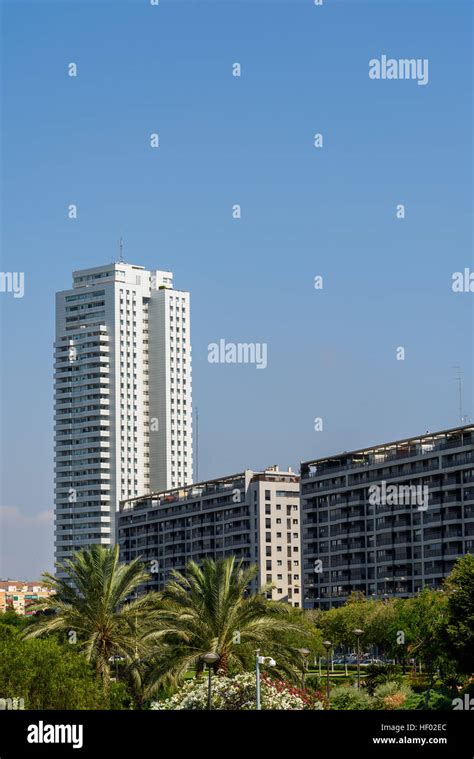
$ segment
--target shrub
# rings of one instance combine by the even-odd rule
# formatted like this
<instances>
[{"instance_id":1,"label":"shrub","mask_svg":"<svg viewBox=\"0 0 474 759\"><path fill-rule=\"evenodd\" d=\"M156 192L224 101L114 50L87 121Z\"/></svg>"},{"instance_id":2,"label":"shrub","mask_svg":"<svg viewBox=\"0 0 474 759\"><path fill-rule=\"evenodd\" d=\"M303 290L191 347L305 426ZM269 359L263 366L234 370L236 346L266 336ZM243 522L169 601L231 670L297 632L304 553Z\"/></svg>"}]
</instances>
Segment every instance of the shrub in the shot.
<instances>
[{"instance_id":1,"label":"shrub","mask_svg":"<svg viewBox=\"0 0 474 759\"><path fill-rule=\"evenodd\" d=\"M427 691L423 693L414 693L408 697L401 708L409 710L448 710L452 709L452 700L444 694L437 691L431 690L429 694L428 702L426 699Z\"/></svg>"},{"instance_id":2,"label":"shrub","mask_svg":"<svg viewBox=\"0 0 474 759\"><path fill-rule=\"evenodd\" d=\"M378 686L374 692L374 700L375 708L386 710L403 708L403 705L413 692L410 687L397 681L389 681Z\"/></svg>"},{"instance_id":3,"label":"shrub","mask_svg":"<svg viewBox=\"0 0 474 759\"><path fill-rule=\"evenodd\" d=\"M212 683L212 709L217 710L252 710L256 708L256 692L255 675L251 673L245 673L230 677L219 675L214 677ZM321 700L284 682L262 677L261 682L261 706L263 710L287 710L322 709L323 705ZM207 678L196 678L186 682L172 697L162 701L152 702L151 709L158 710L207 710L208 685Z\"/></svg>"},{"instance_id":4,"label":"shrub","mask_svg":"<svg viewBox=\"0 0 474 759\"><path fill-rule=\"evenodd\" d=\"M470 696L474 696L474 677L471 676L467 682L467 683L462 689L462 694L469 694Z\"/></svg>"},{"instance_id":5,"label":"shrub","mask_svg":"<svg viewBox=\"0 0 474 759\"><path fill-rule=\"evenodd\" d=\"M371 665L367 667L364 685L368 693L372 695L377 687L388 682L396 682L401 685L403 682L402 668L397 665Z\"/></svg>"},{"instance_id":6,"label":"shrub","mask_svg":"<svg viewBox=\"0 0 474 759\"><path fill-rule=\"evenodd\" d=\"M110 683L109 704L109 708L112 710L128 710L134 708L134 703L131 695L125 682L121 681Z\"/></svg>"},{"instance_id":7,"label":"shrub","mask_svg":"<svg viewBox=\"0 0 474 759\"><path fill-rule=\"evenodd\" d=\"M429 677L426 675L415 674L411 674L408 681L411 688L414 692L419 693L423 692L428 689L429 681Z\"/></svg>"},{"instance_id":8,"label":"shrub","mask_svg":"<svg viewBox=\"0 0 474 759\"><path fill-rule=\"evenodd\" d=\"M449 661L443 661L439 669L439 679L444 687L450 689L460 689L466 687L469 682L469 676L458 671L454 663Z\"/></svg>"},{"instance_id":9,"label":"shrub","mask_svg":"<svg viewBox=\"0 0 474 759\"><path fill-rule=\"evenodd\" d=\"M305 687L310 690L317 691L323 688L325 684L320 680L323 680L319 676L314 674L306 675L305 682Z\"/></svg>"},{"instance_id":10,"label":"shrub","mask_svg":"<svg viewBox=\"0 0 474 759\"><path fill-rule=\"evenodd\" d=\"M373 708L371 697L362 689L358 689L348 686L339 686L330 691L330 707L335 710L368 710Z\"/></svg>"}]
</instances>

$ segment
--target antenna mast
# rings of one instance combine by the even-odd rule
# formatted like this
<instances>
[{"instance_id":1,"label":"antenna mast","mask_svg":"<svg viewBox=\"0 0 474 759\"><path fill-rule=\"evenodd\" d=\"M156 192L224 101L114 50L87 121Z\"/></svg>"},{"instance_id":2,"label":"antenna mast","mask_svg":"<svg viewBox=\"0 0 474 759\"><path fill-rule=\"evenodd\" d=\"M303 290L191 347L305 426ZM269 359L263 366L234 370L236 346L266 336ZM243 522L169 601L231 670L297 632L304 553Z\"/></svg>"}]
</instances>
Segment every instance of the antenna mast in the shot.
<instances>
[{"instance_id":1,"label":"antenna mast","mask_svg":"<svg viewBox=\"0 0 474 759\"><path fill-rule=\"evenodd\" d=\"M458 386L459 410L459 417L461 425L468 421L469 417L463 413L463 374L462 367L458 365L452 367L457 370L457 376L454 378L457 380Z\"/></svg>"},{"instance_id":2,"label":"antenna mast","mask_svg":"<svg viewBox=\"0 0 474 759\"><path fill-rule=\"evenodd\" d=\"M123 239L121 236L119 239L119 262L121 263L125 263L123 253Z\"/></svg>"}]
</instances>

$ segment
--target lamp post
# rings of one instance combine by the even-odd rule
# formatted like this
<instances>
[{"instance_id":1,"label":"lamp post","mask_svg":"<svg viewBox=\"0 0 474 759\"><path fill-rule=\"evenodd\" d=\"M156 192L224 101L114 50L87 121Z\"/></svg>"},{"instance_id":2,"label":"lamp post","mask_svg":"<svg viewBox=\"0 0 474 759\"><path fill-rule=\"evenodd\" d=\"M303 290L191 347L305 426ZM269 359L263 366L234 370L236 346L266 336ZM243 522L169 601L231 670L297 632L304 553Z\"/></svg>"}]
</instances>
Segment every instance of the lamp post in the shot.
<instances>
[{"instance_id":1,"label":"lamp post","mask_svg":"<svg viewBox=\"0 0 474 759\"><path fill-rule=\"evenodd\" d=\"M326 689L326 696L329 703L330 684L329 681L330 674L329 676L329 651L332 645L331 641L327 640L322 642L324 647L325 647L326 651L326 664L327 668Z\"/></svg>"},{"instance_id":2,"label":"lamp post","mask_svg":"<svg viewBox=\"0 0 474 759\"><path fill-rule=\"evenodd\" d=\"M357 688L360 689L360 638L364 631L358 628L353 631L356 636L357 640Z\"/></svg>"},{"instance_id":3,"label":"lamp post","mask_svg":"<svg viewBox=\"0 0 474 759\"><path fill-rule=\"evenodd\" d=\"M260 665L267 663L268 665L273 667L277 665L273 658L269 657L260 656L260 649L256 649L256 709L261 711L261 704L260 681Z\"/></svg>"},{"instance_id":4,"label":"lamp post","mask_svg":"<svg viewBox=\"0 0 474 759\"><path fill-rule=\"evenodd\" d=\"M299 652L302 657L302 688L304 691L305 685L305 679L307 664L307 658L311 652L310 651L310 650L306 648L305 648L298 649Z\"/></svg>"},{"instance_id":5,"label":"lamp post","mask_svg":"<svg viewBox=\"0 0 474 759\"><path fill-rule=\"evenodd\" d=\"M211 652L202 655L201 659L208 668L208 688L207 709L212 711L212 672L213 666L220 658L218 654Z\"/></svg>"}]
</instances>

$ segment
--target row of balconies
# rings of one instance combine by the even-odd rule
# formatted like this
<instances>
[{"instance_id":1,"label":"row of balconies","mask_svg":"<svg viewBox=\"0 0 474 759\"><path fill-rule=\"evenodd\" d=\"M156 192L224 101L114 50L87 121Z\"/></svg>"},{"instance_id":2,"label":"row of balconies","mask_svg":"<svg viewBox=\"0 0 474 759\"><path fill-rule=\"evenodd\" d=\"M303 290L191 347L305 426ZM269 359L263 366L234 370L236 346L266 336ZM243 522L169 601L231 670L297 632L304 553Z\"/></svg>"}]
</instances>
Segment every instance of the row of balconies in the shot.
<instances>
[{"instance_id":1,"label":"row of balconies","mask_svg":"<svg viewBox=\"0 0 474 759\"><path fill-rule=\"evenodd\" d=\"M460 433L459 439L453 440L448 440L430 445L424 448L422 444L413 444L411 448L405 448L385 454L372 452L367 453L365 460L360 460L361 454L354 454L358 459L350 461L347 458L347 463L339 464L331 462L325 465L317 463L308 465L308 471L302 473L305 479L326 474L324 473L333 474L339 471L363 467L381 466L391 462L398 461L408 460L414 457L432 456L434 453L457 448L464 448L473 444L473 435L469 433Z\"/></svg>"}]
</instances>

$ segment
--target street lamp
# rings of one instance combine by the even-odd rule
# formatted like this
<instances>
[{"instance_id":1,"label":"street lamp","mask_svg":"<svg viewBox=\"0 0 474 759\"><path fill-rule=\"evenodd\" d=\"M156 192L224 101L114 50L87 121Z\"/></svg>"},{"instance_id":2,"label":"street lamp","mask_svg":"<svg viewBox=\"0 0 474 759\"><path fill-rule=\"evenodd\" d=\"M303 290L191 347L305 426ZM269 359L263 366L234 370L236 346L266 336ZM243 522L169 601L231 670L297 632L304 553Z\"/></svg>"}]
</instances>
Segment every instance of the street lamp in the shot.
<instances>
[{"instance_id":1,"label":"street lamp","mask_svg":"<svg viewBox=\"0 0 474 759\"><path fill-rule=\"evenodd\" d=\"M208 668L208 690L207 709L212 711L212 674L213 666L220 658L218 654L211 652L202 655L201 660Z\"/></svg>"},{"instance_id":2,"label":"street lamp","mask_svg":"<svg viewBox=\"0 0 474 759\"><path fill-rule=\"evenodd\" d=\"M305 648L300 648L302 649L298 649L299 652L302 657L302 688L304 691L305 685L305 677L307 665L307 658L310 654L311 653L309 649Z\"/></svg>"},{"instance_id":3,"label":"street lamp","mask_svg":"<svg viewBox=\"0 0 474 759\"><path fill-rule=\"evenodd\" d=\"M357 640L357 686L359 690L360 688L360 637L363 633L364 631L358 628L353 631L356 636Z\"/></svg>"},{"instance_id":4,"label":"street lamp","mask_svg":"<svg viewBox=\"0 0 474 759\"><path fill-rule=\"evenodd\" d=\"M326 651L327 678L326 687L326 696L329 703L330 684L329 681L330 674L329 676L329 651L332 645L331 641L327 640L322 642L324 647L325 647Z\"/></svg>"},{"instance_id":5,"label":"street lamp","mask_svg":"<svg viewBox=\"0 0 474 759\"><path fill-rule=\"evenodd\" d=\"M256 709L261 710L260 683L260 665L267 663L268 665L272 667L276 666L276 662L273 658L269 657L260 656L260 649L256 649Z\"/></svg>"}]
</instances>

